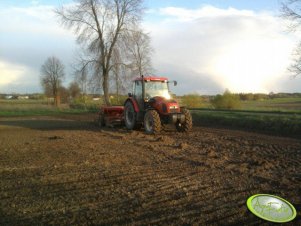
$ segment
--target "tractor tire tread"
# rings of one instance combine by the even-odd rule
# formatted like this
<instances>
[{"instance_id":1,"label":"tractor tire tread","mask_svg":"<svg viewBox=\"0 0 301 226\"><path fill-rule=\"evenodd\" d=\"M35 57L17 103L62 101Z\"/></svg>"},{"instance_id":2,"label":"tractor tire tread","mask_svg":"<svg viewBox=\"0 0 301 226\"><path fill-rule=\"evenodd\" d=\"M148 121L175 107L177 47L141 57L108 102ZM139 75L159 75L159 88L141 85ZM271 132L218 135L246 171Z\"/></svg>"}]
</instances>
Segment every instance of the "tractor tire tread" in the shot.
<instances>
[{"instance_id":1,"label":"tractor tire tread","mask_svg":"<svg viewBox=\"0 0 301 226\"><path fill-rule=\"evenodd\" d=\"M146 131L146 133L156 134L160 133L162 129L161 120L159 115L157 111L155 110L150 110L145 114L150 114L153 120L153 130L151 131Z\"/></svg>"},{"instance_id":2,"label":"tractor tire tread","mask_svg":"<svg viewBox=\"0 0 301 226\"><path fill-rule=\"evenodd\" d=\"M189 132L192 128L193 124L192 119L192 117L189 110L185 108L183 108L182 110L181 108L181 112L185 115L185 121L182 125L181 127L177 127L177 130L180 132Z\"/></svg>"}]
</instances>

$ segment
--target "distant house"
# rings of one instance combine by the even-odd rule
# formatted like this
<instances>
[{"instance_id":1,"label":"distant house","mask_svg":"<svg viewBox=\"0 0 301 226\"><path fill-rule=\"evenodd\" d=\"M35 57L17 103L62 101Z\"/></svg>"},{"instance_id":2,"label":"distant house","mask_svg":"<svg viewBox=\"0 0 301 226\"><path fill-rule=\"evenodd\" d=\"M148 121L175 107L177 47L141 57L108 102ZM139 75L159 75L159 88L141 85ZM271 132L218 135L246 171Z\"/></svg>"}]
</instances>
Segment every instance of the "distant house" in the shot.
<instances>
[{"instance_id":1,"label":"distant house","mask_svg":"<svg viewBox=\"0 0 301 226\"><path fill-rule=\"evenodd\" d=\"M7 95L6 94L5 99L12 99L14 97L11 95Z\"/></svg>"},{"instance_id":2,"label":"distant house","mask_svg":"<svg viewBox=\"0 0 301 226\"><path fill-rule=\"evenodd\" d=\"M19 96L16 98L20 100L29 99L29 96L25 95L27 96Z\"/></svg>"}]
</instances>

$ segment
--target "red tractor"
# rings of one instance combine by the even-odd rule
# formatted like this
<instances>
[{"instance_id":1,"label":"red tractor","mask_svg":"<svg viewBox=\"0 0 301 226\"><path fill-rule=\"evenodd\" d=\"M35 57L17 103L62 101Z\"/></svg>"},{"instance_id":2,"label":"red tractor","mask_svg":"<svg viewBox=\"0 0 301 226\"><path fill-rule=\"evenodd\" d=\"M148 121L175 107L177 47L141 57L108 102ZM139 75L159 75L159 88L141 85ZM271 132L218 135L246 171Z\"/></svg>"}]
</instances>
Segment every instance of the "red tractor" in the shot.
<instances>
[{"instance_id":1,"label":"red tractor","mask_svg":"<svg viewBox=\"0 0 301 226\"><path fill-rule=\"evenodd\" d=\"M171 99L169 88L170 83L166 77L146 77L142 76L134 80L133 93L129 93L129 97L125 102L124 106L116 107L105 107L100 110L99 117L99 125L110 124L115 122L124 122L127 129L131 130L140 128L144 125L145 132L149 134L159 133L161 131L164 124L174 124L176 128L179 132L189 132L192 128L192 118L190 113L186 108L180 107L177 101ZM177 81L173 81L173 85L177 85Z\"/></svg>"}]
</instances>

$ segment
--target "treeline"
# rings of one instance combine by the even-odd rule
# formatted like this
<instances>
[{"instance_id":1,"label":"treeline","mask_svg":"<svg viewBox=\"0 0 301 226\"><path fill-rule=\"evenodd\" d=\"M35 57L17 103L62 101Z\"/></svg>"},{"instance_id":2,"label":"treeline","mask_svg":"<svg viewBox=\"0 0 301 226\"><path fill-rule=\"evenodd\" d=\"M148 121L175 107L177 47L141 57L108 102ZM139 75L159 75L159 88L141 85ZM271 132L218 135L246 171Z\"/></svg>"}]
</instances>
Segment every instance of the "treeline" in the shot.
<instances>
[{"instance_id":1,"label":"treeline","mask_svg":"<svg viewBox=\"0 0 301 226\"><path fill-rule=\"evenodd\" d=\"M301 97L301 93L272 93L266 94L258 93L252 94L254 93L240 93L235 95L238 95L240 100L244 101L255 100L255 101L258 100L272 99L279 98L299 98Z\"/></svg>"},{"instance_id":2,"label":"treeline","mask_svg":"<svg viewBox=\"0 0 301 226\"><path fill-rule=\"evenodd\" d=\"M240 95L231 93L228 89L223 94L219 94L215 96L202 96L198 94L191 94L185 95L181 97L177 97L177 98L181 105L191 108L205 108L226 109L235 109L240 108L241 104L241 101L239 96Z\"/></svg>"},{"instance_id":3,"label":"treeline","mask_svg":"<svg viewBox=\"0 0 301 226\"><path fill-rule=\"evenodd\" d=\"M190 108L204 108L225 109L240 109L244 103L248 102L257 101L261 101L277 99L286 98L301 98L301 93L271 93L267 94L257 93L231 93L228 89L222 94L214 95L204 95L202 96L198 94L190 94L178 97L177 98L181 103L181 104L186 106Z\"/></svg>"},{"instance_id":4,"label":"treeline","mask_svg":"<svg viewBox=\"0 0 301 226\"><path fill-rule=\"evenodd\" d=\"M58 87L58 91L59 97L61 103L68 103L72 100L81 96L82 94L81 90L78 83L74 82L71 82L68 87L64 87L63 85L59 85ZM52 89L47 89L48 87L44 90L44 93L21 94L16 93L10 94L0 94L0 99L9 99L13 100L14 99L20 99L27 100L25 99L35 100L54 99L53 95L52 94Z\"/></svg>"},{"instance_id":5,"label":"treeline","mask_svg":"<svg viewBox=\"0 0 301 226\"><path fill-rule=\"evenodd\" d=\"M241 109L250 104L254 101L254 104L259 104L261 100L263 103L267 103L266 101L275 99L276 101L282 98L301 98L301 93L277 93L263 94L243 93L235 94L227 90L222 94L214 95L209 95L189 94L181 96L177 96L173 95L173 98L180 102L180 106L185 106L191 108L222 109ZM68 87L60 86L59 89L59 99L61 104L69 105L71 108L80 109L93 110L97 109L104 104L104 100L103 95L95 94L83 93L79 84L75 82L71 82ZM55 104L55 101L50 91L49 93L45 92L44 94L39 93L29 94L0 94L0 99L14 99L47 100L47 104ZM109 94L110 101L112 105L123 105L127 97L127 95L113 93Z\"/></svg>"}]
</instances>

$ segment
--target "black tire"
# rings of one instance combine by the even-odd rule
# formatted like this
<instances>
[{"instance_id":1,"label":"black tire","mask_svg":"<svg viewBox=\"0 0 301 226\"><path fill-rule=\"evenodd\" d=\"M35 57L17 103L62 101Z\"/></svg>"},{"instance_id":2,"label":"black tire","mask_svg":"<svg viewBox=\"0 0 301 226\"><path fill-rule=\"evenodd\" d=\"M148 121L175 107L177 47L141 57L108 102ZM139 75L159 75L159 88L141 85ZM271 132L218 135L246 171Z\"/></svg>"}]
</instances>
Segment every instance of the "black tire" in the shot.
<instances>
[{"instance_id":1,"label":"black tire","mask_svg":"<svg viewBox=\"0 0 301 226\"><path fill-rule=\"evenodd\" d=\"M99 114L97 122L98 127L101 128L105 127L105 122L103 113L99 113Z\"/></svg>"},{"instance_id":2,"label":"black tire","mask_svg":"<svg viewBox=\"0 0 301 226\"><path fill-rule=\"evenodd\" d=\"M137 122L137 115L134 109L134 108L133 104L129 101L125 103L124 117L125 125L127 129L132 130L138 126L136 126Z\"/></svg>"},{"instance_id":3,"label":"black tire","mask_svg":"<svg viewBox=\"0 0 301 226\"><path fill-rule=\"evenodd\" d=\"M157 111L155 110L148 110L145 115L144 118L144 128L146 133L149 134L156 134L160 132L162 128L161 121L160 117Z\"/></svg>"},{"instance_id":4,"label":"black tire","mask_svg":"<svg viewBox=\"0 0 301 226\"><path fill-rule=\"evenodd\" d=\"M176 127L177 131L182 132L189 132L192 128L193 124L192 121L192 117L189 111L190 110L188 110L184 108L185 109L181 109L181 111L185 116L185 121L182 123L178 122L176 123Z\"/></svg>"}]
</instances>

